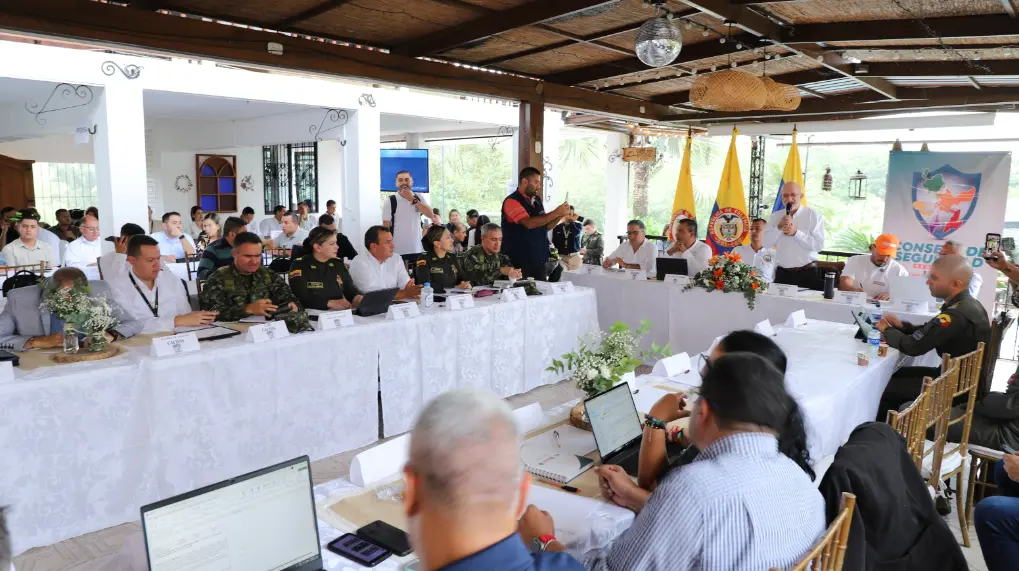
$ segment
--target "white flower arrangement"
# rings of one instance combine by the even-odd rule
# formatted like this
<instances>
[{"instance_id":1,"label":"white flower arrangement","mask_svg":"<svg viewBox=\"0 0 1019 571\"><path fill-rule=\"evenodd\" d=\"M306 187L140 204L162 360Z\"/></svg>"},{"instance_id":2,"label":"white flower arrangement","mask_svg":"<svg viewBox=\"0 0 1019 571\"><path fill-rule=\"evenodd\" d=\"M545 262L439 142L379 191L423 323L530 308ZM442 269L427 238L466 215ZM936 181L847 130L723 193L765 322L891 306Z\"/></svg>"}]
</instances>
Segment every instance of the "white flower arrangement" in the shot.
<instances>
[{"instance_id":1,"label":"white flower arrangement","mask_svg":"<svg viewBox=\"0 0 1019 571\"><path fill-rule=\"evenodd\" d=\"M42 307L46 309L73 327L75 331L88 335L93 335L105 332L117 326L119 322L113 315L113 311L106 297L89 297L87 285L77 284L70 288L62 288L55 284L49 284L43 287L43 296Z\"/></svg>"},{"instance_id":2,"label":"white flower arrangement","mask_svg":"<svg viewBox=\"0 0 1019 571\"><path fill-rule=\"evenodd\" d=\"M612 326L608 332L595 332L581 338L579 348L553 361L547 370L559 373L570 371L569 379L588 395L592 395L610 388L622 380L623 375L632 371L643 362L644 358L652 356L664 357L669 354L668 345L661 347L653 343L649 351L643 351L639 348L641 340L650 330L650 322L644 319L639 328L633 331L626 323L618 322Z\"/></svg>"}]
</instances>

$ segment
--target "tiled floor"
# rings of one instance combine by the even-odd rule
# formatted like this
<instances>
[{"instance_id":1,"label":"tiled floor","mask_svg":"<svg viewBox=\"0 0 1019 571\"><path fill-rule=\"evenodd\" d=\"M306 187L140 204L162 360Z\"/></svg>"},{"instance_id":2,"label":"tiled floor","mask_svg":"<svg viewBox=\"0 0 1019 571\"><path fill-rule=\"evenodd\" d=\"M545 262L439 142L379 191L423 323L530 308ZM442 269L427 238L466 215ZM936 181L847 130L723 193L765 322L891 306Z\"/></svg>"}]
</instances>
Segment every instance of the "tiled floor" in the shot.
<instances>
[{"instance_id":1,"label":"tiled floor","mask_svg":"<svg viewBox=\"0 0 1019 571\"><path fill-rule=\"evenodd\" d=\"M137 521L71 539L46 547L33 549L16 558L15 564L17 571L114 571L115 567L109 562L128 538L136 538L141 532ZM508 399L512 407L517 408L537 401L545 409L582 396L580 392L568 382L555 385L541 387L523 395L519 395ZM348 475L351 459L361 450L355 450L314 462L312 467L314 484L317 484ZM971 569L977 571L986 571L975 532L970 528L972 548L962 548ZM1002 361L996 373L995 388L1002 390L1004 381L998 381L1003 370L1007 370L1004 380L1015 370L1015 363ZM946 520L962 545L957 515L953 512Z\"/></svg>"}]
</instances>

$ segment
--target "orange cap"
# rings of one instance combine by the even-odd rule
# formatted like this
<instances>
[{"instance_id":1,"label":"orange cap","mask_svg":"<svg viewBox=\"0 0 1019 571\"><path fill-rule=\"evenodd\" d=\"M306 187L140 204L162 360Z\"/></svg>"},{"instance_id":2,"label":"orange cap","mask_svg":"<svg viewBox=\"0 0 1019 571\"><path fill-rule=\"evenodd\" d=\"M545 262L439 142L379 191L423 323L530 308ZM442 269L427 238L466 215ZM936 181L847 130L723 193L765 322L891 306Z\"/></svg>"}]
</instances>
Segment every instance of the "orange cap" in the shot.
<instances>
[{"instance_id":1,"label":"orange cap","mask_svg":"<svg viewBox=\"0 0 1019 571\"><path fill-rule=\"evenodd\" d=\"M899 240L895 235L886 233L878 236L874 242L877 254L893 256L896 254L899 244Z\"/></svg>"}]
</instances>

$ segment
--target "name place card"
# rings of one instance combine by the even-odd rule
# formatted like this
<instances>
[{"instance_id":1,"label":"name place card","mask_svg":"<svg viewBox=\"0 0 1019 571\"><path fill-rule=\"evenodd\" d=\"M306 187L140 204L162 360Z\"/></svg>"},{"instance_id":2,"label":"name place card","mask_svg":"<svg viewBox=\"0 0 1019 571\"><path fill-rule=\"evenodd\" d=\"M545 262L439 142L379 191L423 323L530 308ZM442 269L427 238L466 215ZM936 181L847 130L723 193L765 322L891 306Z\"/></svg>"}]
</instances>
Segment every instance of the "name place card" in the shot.
<instances>
[{"instance_id":1,"label":"name place card","mask_svg":"<svg viewBox=\"0 0 1019 571\"><path fill-rule=\"evenodd\" d=\"M151 356L159 358L167 356L200 351L200 345L197 336L194 332L187 332L178 334L153 338L151 341Z\"/></svg>"},{"instance_id":2,"label":"name place card","mask_svg":"<svg viewBox=\"0 0 1019 571\"><path fill-rule=\"evenodd\" d=\"M775 336L776 334L773 327L768 319L762 321L755 325L754 330L755 332L765 336Z\"/></svg>"},{"instance_id":3,"label":"name place card","mask_svg":"<svg viewBox=\"0 0 1019 571\"><path fill-rule=\"evenodd\" d=\"M866 304L867 300L865 292L835 291L834 300L839 303L855 306L862 306Z\"/></svg>"},{"instance_id":4,"label":"name place card","mask_svg":"<svg viewBox=\"0 0 1019 571\"><path fill-rule=\"evenodd\" d=\"M899 300L897 304L899 309L907 313L927 313L929 305L927 301L905 300Z\"/></svg>"},{"instance_id":5,"label":"name place card","mask_svg":"<svg viewBox=\"0 0 1019 571\"><path fill-rule=\"evenodd\" d=\"M389 306L386 319L389 320L400 320L417 317L421 316L419 306L415 303L403 303L397 304L395 303Z\"/></svg>"},{"instance_id":6,"label":"name place card","mask_svg":"<svg viewBox=\"0 0 1019 571\"><path fill-rule=\"evenodd\" d=\"M536 282L536 285L541 292L548 295L558 295L571 293L575 290L572 282L557 282L553 283L545 282Z\"/></svg>"},{"instance_id":7,"label":"name place card","mask_svg":"<svg viewBox=\"0 0 1019 571\"><path fill-rule=\"evenodd\" d=\"M807 319L804 310L798 310L791 313L788 318L786 322L786 326L796 328L803 326L807 324Z\"/></svg>"},{"instance_id":8,"label":"name place card","mask_svg":"<svg viewBox=\"0 0 1019 571\"><path fill-rule=\"evenodd\" d=\"M323 331L330 330L344 327L355 326L351 309L338 311L324 312L318 315L318 330Z\"/></svg>"},{"instance_id":9,"label":"name place card","mask_svg":"<svg viewBox=\"0 0 1019 571\"><path fill-rule=\"evenodd\" d=\"M446 297L446 306L449 311L457 311L475 307L473 297L470 295L452 295Z\"/></svg>"},{"instance_id":10,"label":"name place card","mask_svg":"<svg viewBox=\"0 0 1019 571\"><path fill-rule=\"evenodd\" d=\"M0 384L9 383L14 382L15 379L13 369L13 363L10 361L0 361Z\"/></svg>"},{"instance_id":11,"label":"name place card","mask_svg":"<svg viewBox=\"0 0 1019 571\"><path fill-rule=\"evenodd\" d=\"M503 289L501 297L501 302L510 302L526 300L527 295L525 289L521 287L515 287Z\"/></svg>"},{"instance_id":12,"label":"name place card","mask_svg":"<svg viewBox=\"0 0 1019 571\"><path fill-rule=\"evenodd\" d=\"M645 271L641 269L626 269L624 274L626 279L633 281L647 281L647 275Z\"/></svg>"},{"instance_id":13,"label":"name place card","mask_svg":"<svg viewBox=\"0 0 1019 571\"><path fill-rule=\"evenodd\" d=\"M579 269L580 273L588 275L599 275L603 274L603 267L596 265L584 265Z\"/></svg>"},{"instance_id":14,"label":"name place card","mask_svg":"<svg viewBox=\"0 0 1019 571\"><path fill-rule=\"evenodd\" d=\"M291 336L284 321L272 321L266 323L252 326L248 329L247 340L256 343L262 343Z\"/></svg>"},{"instance_id":15,"label":"name place card","mask_svg":"<svg viewBox=\"0 0 1019 571\"><path fill-rule=\"evenodd\" d=\"M780 297L796 297L798 290L798 286L787 284L783 284L771 283L768 288L768 293Z\"/></svg>"},{"instance_id":16,"label":"name place card","mask_svg":"<svg viewBox=\"0 0 1019 571\"><path fill-rule=\"evenodd\" d=\"M669 274L665 276L665 283L674 286L685 287L691 284L692 282L691 278L688 276L679 275L675 274Z\"/></svg>"}]
</instances>

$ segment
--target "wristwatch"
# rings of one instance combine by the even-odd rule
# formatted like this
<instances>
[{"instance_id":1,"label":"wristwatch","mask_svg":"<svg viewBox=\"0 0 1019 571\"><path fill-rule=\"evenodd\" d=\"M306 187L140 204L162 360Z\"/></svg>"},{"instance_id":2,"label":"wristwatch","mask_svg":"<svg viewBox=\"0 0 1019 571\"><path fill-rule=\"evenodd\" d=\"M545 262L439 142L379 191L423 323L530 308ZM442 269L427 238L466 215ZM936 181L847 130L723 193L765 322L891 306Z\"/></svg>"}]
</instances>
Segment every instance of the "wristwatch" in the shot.
<instances>
[{"instance_id":1,"label":"wristwatch","mask_svg":"<svg viewBox=\"0 0 1019 571\"><path fill-rule=\"evenodd\" d=\"M542 535L532 541L532 551L537 552L545 552L549 544L553 542L558 541L554 535Z\"/></svg>"}]
</instances>

